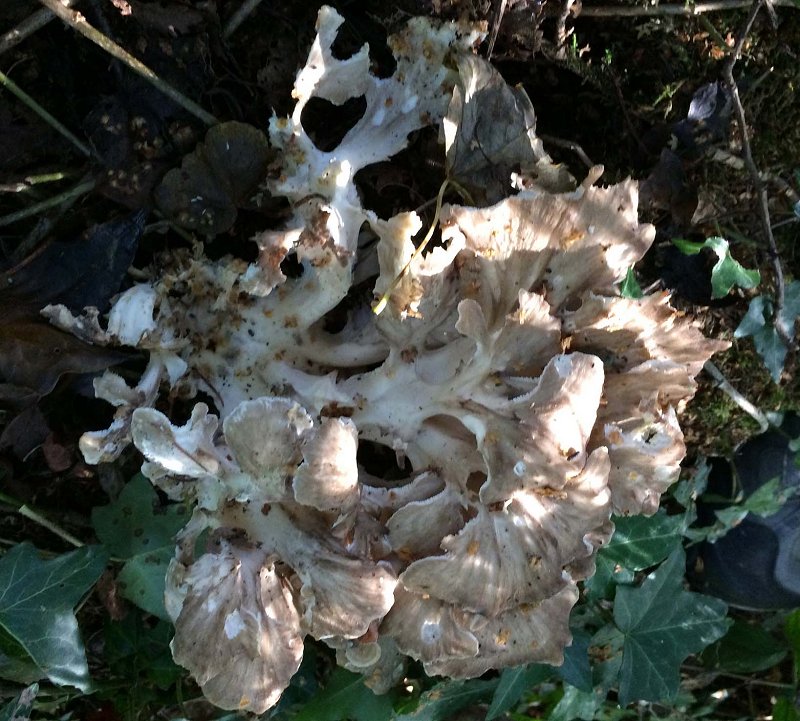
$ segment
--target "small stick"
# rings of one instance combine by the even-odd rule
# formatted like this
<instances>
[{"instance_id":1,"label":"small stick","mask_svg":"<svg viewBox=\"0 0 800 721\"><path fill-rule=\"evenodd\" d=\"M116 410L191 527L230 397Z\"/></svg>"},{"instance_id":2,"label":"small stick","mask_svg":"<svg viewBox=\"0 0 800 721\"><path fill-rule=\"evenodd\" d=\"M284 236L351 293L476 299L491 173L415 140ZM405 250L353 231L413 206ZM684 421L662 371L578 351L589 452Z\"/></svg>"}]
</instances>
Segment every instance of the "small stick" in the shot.
<instances>
[{"instance_id":1,"label":"small stick","mask_svg":"<svg viewBox=\"0 0 800 721\"><path fill-rule=\"evenodd\" d=\"M731 384L719 369L719 368L710 361L707 361L702 368L715 380L715 386L727 395L746 413L758 423L760 432L764 432L770 427L770 423L764 414L752 403L737 390Z\"/></svg>"},{"instance_id":2,"label":"small stick","mask_svg":"<svg viewBox=\"0 0 800 721\"><path fill-rule=\"evenodd\" d=\"M589 169L593 168L595 165L588 156L580 145L575 142L547 135L539 135L540 139L546 143L552 145L570 150L576 154L579 158L587 167Z\"/></svg>"},{"instance_id":3,"label":"small stick","mask_svg":"<svg viewBox=\"0 0 800 721\"><path fill-rule=\"evenodd\" d=\"M80 140L68 129L11 80L10 78L0 71L0 85L4 86L22 102L55 130L69 141L82 153L87 156L92 156L92 150L84 143Z\"/></svg>"},{"instance_id":4,"label":"small stick","mask_svg":"<svg viewBox=\"0 0 800 721\"><path fill-rule=\"evenodd\" d=\"M75 199L93 190L95 186L95 180L89 180L78 185L62 193L42 201L10 214L0 217L0 227L6 226L26 218L37 214L52 207L57 206L67 201Z\"/></svg>"},{"instance_id":5,"label":"small stick","mask_svg":"<svg viewBox=\"0 0 800 721\"><path fill-rule=\"evenodd\" d=\"M507 0L499 0L498 9L491 30L487 53L487 60L491 60L492 55L497 38L501 22L506 10Z\"/></svg>"},{"instance_id":6,"label":"small stick","mask_svg":"<svg viewBox=\"0 0 800 721\"><path fill-rule=\"evenodd\" d=\"M9 31L0 36L0 55L18 44L27 37L40 29L52 20L55 16L50 10L43 8L32 14ZM68 7L74 4L77 0L62 0L63 4Z\"/></svg>"},{"instance_id":7,"label":"small stick","mask_svg":"<svg viewBox=\"0 0 800 721\"><path fill-rule=\"evenodd\" d=\"M150 82L155 87L202 122L210 126L219 122L215 117L200 106L164 81L151 69L112 40L92 26L88 22L82 14L69 8L64 4L64 0L38 0L45 6L58 16L61 20L99 46Z\"/></svg>"},{"instance_id":8,"label":"small stick","mask_svg":"<svg viewBox=\"0 0 800 721\"><path fill-rule=\"evenodd\" d=\"M0 493L0 502L5 503L15 508L16 512L50 531L64 540L77 548L84 547L84 543L42 515L25 504L20 504L19 501L3 493Z\"/></svg>"},{"instance_id":9,"label":"small stick","mask_svg":"<svg viewBox=\"0 0 800 721\"><path fill-rule=\"evenodd\" d=\"M747 168L758 198L758 207L762 228L768 247L768 254L772 263L775 280L775 302L773 322L776 333L787 348L793 347L790 334L783 321L782 312L785 301L785 290L783 270L772 228L768 203L767 188L753 159L745 112L741 101L737 84L733 76L733 68L741 55L744 44L759 11L763 4L769 5L771 0L752 0L750 11L738 34L733 48L723 67L723 78L730 92L738 126L740 130L743 160Z\"/></svg>"},{"instance_id":10,"label":"small stick","mask_svg":"<svg viewBox=\"0 0 800 721\"><path fill-rule=\"evenodd\" d=\"M231 16L228 20L223 30L222 35L227 40L246 19L260 5L263 0L245 0L242 4Z\"/></svg>"},{"instance_id":11,"label":"small stick","mask_svg":"<svg viewBox=\"0 0 800 721\"><path fill-rule=\"evenodd\" d=\"M728 11L747 8L751 6L751 0L714 0L716 1L681 4L667 4L620 6L589 6L585 3L580 13L580 17L635 17L680 16L689 17L711 12ZM771 4L775 7L798 8L797 4L791 0L773 0Z\"/></svg>"}]
</instances>

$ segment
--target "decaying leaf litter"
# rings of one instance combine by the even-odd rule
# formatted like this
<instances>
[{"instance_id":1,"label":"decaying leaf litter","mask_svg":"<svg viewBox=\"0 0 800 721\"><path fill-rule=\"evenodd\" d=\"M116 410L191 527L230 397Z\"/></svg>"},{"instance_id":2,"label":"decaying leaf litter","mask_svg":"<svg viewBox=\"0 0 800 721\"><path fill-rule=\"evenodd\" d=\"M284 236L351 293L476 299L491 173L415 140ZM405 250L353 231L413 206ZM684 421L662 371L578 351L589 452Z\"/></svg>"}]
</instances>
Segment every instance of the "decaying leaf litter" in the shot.
<instances>
[{"instance_id":1,"label":"decaying leaf litter","mask_svg":"<svg viewBox=\"0 0 800 721\"><path fill-rule=\"evenodd\" d=\"M238 203L241 201L241 196L238 191L230 187L229 182L224 177L220 177L219 170L214 168L213 155L211 161L201 160L206 163L205 167L211 168L207 175L208 179L204 180L203 172L193 177L189 175L188 179L190 183L200 183L199 187L203 190L209 190L209 183L211 184L210 193L205 193L206 197L210 195L212 199L216 197L218 199L208 208L201 208L199 211L200 218L213 216L212 224L216 222L216 217L221 213L223 218L228 217L224 222L226 224L230 223L231 209L232 207L236 213ZM286 208L281 208L280 204L276 204L269 206L268 213L273 222L286 216ZM244 223L247 219L247 213L252 212L250 208L245 208L239 215L240 219L239 222ZM219 242L219 238L208 247L213 248L217 245L216 253L220 253ZM450 201L463 202L463 196L454 195ZM188 224L184 222L191 230L196 230L198 225L192 225L191 218ZM184 199L191 199L194 195L190 196L184 189L178 191L184 193ZM491 181L487 185L483 179L480 184L481 187L491 188ZM202 132L196 132L196 139L202 138ZM210 147L208 138L206 138L206 147ZM257 211L262 218L264 211ZM216 231L217 227L212 225L211 230ZM170 211L162 205L162 210ZM189 191L194 192L190 184ZM465 192L469 192L469 188L465 188ZM107 184L113 186L113 181ZM403 267L398 263L397 268ZM245 244L238 241L243 247ZM263 128L263 123L258 125ZM281 271L287 270L281 267ZM175 220L180 221L176 216ZM603 156L594 156L600 158ZM427 196L430 197L430 191ZM196 220L195 223L201 222ZM194 151L195 154L199 151Z\"/></svg>"}]
</instances>

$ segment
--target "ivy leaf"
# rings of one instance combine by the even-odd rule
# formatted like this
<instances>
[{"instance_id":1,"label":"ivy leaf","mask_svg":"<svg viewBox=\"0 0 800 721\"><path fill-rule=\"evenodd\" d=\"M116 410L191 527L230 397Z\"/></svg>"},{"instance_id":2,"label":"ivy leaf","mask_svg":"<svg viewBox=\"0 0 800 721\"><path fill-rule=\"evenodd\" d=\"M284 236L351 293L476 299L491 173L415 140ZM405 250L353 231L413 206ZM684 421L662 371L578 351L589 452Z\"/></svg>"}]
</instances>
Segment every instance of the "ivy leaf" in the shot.
<instances>
[{"instance_id":1,"label":"ivy leaf","mask_svg":"<svg viewBox=\"0 0 800 721\"><path fill-rule=\"evenodd\" d=\"M623 298L638 299L643 297L643 292L636 278L633 267L629 267L625 277L620 284L620 293Z\"/></svg>"},{"instance_id":2,"label":"ivy leaf","mask_svg":"<svg viewBox=\"0 0 800 721\"><path fill-rule=\"evenodd\" d=\"M73 609L103 572L107 558L105 551L98 547L85 547L49 560L42 560L33 545L22 543L10 549L0 560L0 626L25 652L41 671L56 685L71 685L85 692L89 690L90 682L86 658Z\"/></svg>"},{"instance_id":3,"label":"ivy leaf","mask_svg":"<svg viewBox=\"0 0 800 721\"><path fill-rule=\"evenodd\" d=\"M766 296L760 295L751 300L746 314L733 334L735 338L752 337L756 349L775 382L779 383L788 349L775 329L773 300ZM790 340L794 339L796 318L800 315L800 281L795 280L786 286L784 296L784 306L780 315L781 323L789 335Z\"/></svg>"},{"instance_id":4,"label":"ivy leaf","mask_svg":"<svg viewBox=\"0 0 800 721\"><path fill-rule=\"evenodd\" d=\"M771 668L781 662L788 652L788 647L785 641L781 644L764 628L737 620L722 639L705 650L702 655L703 662L714 668L733 673L754 673Z\"/></svg>"},{"instance_id":5,"label":"ivy leaf","mask_svg":"<svg viewBox=\"0 0 800 721\"><path fill-rule=\"evenodd\" d=\"M164 581L169 562L174 553L174 536L187 522L187 508L182 505L161 506L159 499L150 482L141 475L136 475L125 487L117 500L108 506L94 508L92 512L92 523L99 539L111 554L126 561L117 579L122 595L145 611L165 620L169 620L164 605Z\"/></svg>"},{"instance_id":6,"label":"ivy leaf","mask_svg":"<svg viewBox=\"0 0 800 721\"><path fill-rule=\"evenodd\" d=\"M376 695L365 684L361 675L349 672L341 668L337 668L330 677L326 686L293 717L293 721L342 721L346 719L357 721L382 721L391 718L393 711L391 695Z\"/></svg>"},{"instance_id":7,"label":"ivy leaf","mask_svg":"<svg viewBox=\"0 0 800 721\"><path fill-rule=\"evenodd\" d=\"M533 686L550 678L553 672L553 668L540 664L529 664L529 665L506 668L502 672L486 716L486 721L491 721L500 716L517 704L526 692Z\"/></svg>"},{"instance_id":8,"label":"ivy leaf","mask_svg":"<svg viewBox=\"0 0 800 721\"><path fill-rule=\"evenodd\" d=\"M27 721L30 717L34 702L39 688L38 684L34 683L21 691L20 693L0 710L0 721Z\"/></svg>"},{"instance_id":9,"label":"ivy leaf","mask_svg":"<svg viewBox=\"0 0 800 721\"><path fill-rule=\"evenodd\" d=\"M451 716L463 708L486 700L491 697L499 685L499 679L485 680L472 679L467 681L461 680L442 682L423 694L417 707L413 712L395 717L394 721L440 721Z\"/></svg>"},{"instance_id":10,"label":"ivy leaf","mask_svg":"<svg viewBox=\"0 0 800 721\"><path fill-rule=\"evenodd\" d=\"M582 691L589 692L593 689L592 673L588 653L591 637L589 633L581 629L574 629L572 644L565 649L564 660L561 666L555 668L556 673L566 683Z\"/></svg>"},{"instance_id":11,"label":"ivy leaf","mask_svg":"<svg viewBox=\"0 0 800 721\"><path fill-rule=\"evenodd\" d=\"M697 243L681 239L673 239L673 243L684 253L688 255L694 255L698 253L704 248L709 248L717 255L717 261L711 270L712 298L716 299L725 297L734 286L748 289L756 287L760 281L760 274L758 270L747 270L730 255L730 250L728 241L720 237L707 238L703 243Z\"/></svg>"},{"instance_id":12,"label":"ivy leaf","mask_svg":"<svg viewBox=\"0 0 800 721\"><path fill-rule=\"evenodd\" d=\"M580 719L591 721L596 718L596 713L604 700L604 696L592 690L586 691L567 685L564 690L564 695L548 717L550 721L571 721L575 719Z\"/></svg>"},{"instance_id":13,"label":"ivy leaf","mask_svg":"<svg viewBox=\"0 0 800 721\"><path fill-rule=\"evenodd\" d=\"M691 654L698 652L724 635L731 623L726 617L727 605L720 600L683 590L682 583L685 567L685 555L682 548L677 548L659 568L648 576L639 588L621 587L617 589L614 606L614 621L624 637L623 655L620 671L619 701L623 706L634 700L663 701L674 697L679 688L679 671L681 663Z\"/></svg>"},{"instance_id":14,"label":"ivy leaf","mask_svg":"<svg viewBox=\"0 0 800 721\"><path fill-rule=\"evenodd\" d=\"M586 582L586 588L592 598L604 598L608 597L614 584L633 582L633 573L653 566L662 561L680 545L685 522L684 515L667 516L662 509L657 514L650 517L637 516L633 517L615 517L615 531L609 544L598 553L595 576Z\"/></svg>"}]
</instances>

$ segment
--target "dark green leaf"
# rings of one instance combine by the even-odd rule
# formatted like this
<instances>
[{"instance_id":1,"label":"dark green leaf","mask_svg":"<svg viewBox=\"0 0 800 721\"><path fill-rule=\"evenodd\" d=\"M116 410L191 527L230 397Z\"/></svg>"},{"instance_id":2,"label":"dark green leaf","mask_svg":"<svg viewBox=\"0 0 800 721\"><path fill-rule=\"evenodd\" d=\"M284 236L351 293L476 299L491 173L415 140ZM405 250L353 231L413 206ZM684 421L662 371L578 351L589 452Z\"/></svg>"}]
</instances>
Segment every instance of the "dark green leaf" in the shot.
<instances>
[{"instance_id":1,"label":"dark green leaf","mask_svg":"<svg viewBox=\"0 0 800 721\"><path fill-rule=\"evenodd\" d=\"M623 568L613 560L605 556L600 552L597 557L595 574L583 584L589 598L593 600L610 598L616 584L630 584L635 580L633 571Z\"/></svg>"},{"instance_id":2,"label":"dark green leaf","mask_svg":"<svg viewBox=\"0 0 800 721\"><path fill-rule=\"evenodd\" d=\"M628 270L624 279L620 285L620 293L623 298L638 299L643 297L643 292L636 278L633 268L632 266Z\"/></svg>"},{"instance_id":3,"label":"dark green leaf","mask_svg":"<svg viewBox=\"0 0 800 721\"><path fill-rule=\"evenodd\" d=\"M679 689L679 666L686 657L701 650L725 634L731 622L726 617L727 608L723 601L683 590L682 583L685 567L684 549L679 548L655 571L646 578L640 588L618 587L614 607L614 621L625 637L622 664L620 671L620 704L626 705L633 700L661 701L671 699Z\"/></svg>"},{"instance_id":4,"label":"dark green leaf","mask_svg":"<svg viewBox=\"0 0 800 721\"><path fill-rule=\"evenodd\" d=\"M169 646L173 633L171 625L162 621L151 627L145 623L141 615L137 613L130 613L120 621L110 621L106 624L104 636L105 641L104 654L109 666L115 675L126 678L133 684L142 675L159 688L166 689L173 685L184 672L173 662Z\"/></svg>"},{"instance_id":5,"label":"dark green leaf","mask_svg":"<svg viewBox=\"0 0 800 721\"><path fill-rule=\"evenodd\" d=\"M684 516L669 516L662 510L653 516L615 517L615 532L609 544L598 553L595 575L586 582L585 586L591 598L608 598L615 584L630 584L633 580L633 572L651 567L663 560L681 543L681 535L685 522Z\"/></svg>"},{"instance_id":6,"label":"dark green leaf","mask_svg":"<svg viewBox=\"0 0 800 721\"><path fill-rule=\"evenodd\" d=\"M486 721L491 721L501 715L516 705L527 691L533 686L546 680L552 676L553 668L539 664L529 664L531 665L506 668L502 672L486 716Z\"/></svg>"},{"instance_id":7,"label":"dark green leaf","mask_svg":"<svg viewBox=\"0 0 800 721\"><path fill-rule=\"evenodd\" d=\"M751 337L758 353L762 358L774 381L779 383L788 349L776 331L774 325L774 309L772 300L764 295L752 298L747 312L734 333L735 338ZM783 307L780 317L784 327L789 335L790 339L794 339L794 328L796 319L800 313L800 281L793 281L786 286Z\"/></svg>"},{"instance_id":8,"label":"dark green leaf","mask_svg":"<svg viewBox=\"0 0 800 721\"><path fill-rule=\"evenodd\" d=\"M573 634L573 640L571 645L565 649L564 663L559 667L555 667L556 672L564 682L582 691L589 692L593 689L592 673L588 655L588 650L591 638L590 634L580 629L574 629Z\"/></svg>"},{"instance_id":9,"label":"dark green leaf","mask_svg":"<svg viewBox=\"0 0 800 721\"><path fill-rule=\"evenodd\" d=\"M136 475L125 487L117 500L110 505L95 508L92 513L92 522L98 537L111 554L127 560L118 577L121 594L141 608L163 619L168 620L163 600L165 575L169 561L174 553L174 536L187 522L187 511L184 505L172 505L162 506L150 482L141 475Z\"/></svg>"},{"instance_id":10,"label":"dark green leaf","mask_svg":"<svg viewBox=\"0 0 800 721\"><path fill-rule=\"evenodd\" d=\"M89 690L90 682L86 658L73 609L102 573L107 561L105 551L97 547L85 547L47 561L41 559L34 547L27 542L11 548L0 560L0 625L25 651L30 658L54 684L74 686L84 691Z\"/></svg>"},{"instance_id":11,"label":"dark green leaf","mask_svg":"<svg viewBox=\"0 0 800 721\"><path fill-rule=\"evenodd\" d=\"M726 635L719 641L707 648L702 655L703 662L711 666L731 673L752 673L768 669L776 665L787 655L788 649L785 643L781 644L769 633L761 627L736 620Z\"/></svg>"},{"instance_id":12,"label":"dark green leaf","mask_svg":"<svg viewBox=\"0 0 800 721\"><path fill-rule=\"evenodd\" d=\"M604 696L593 691L583 691L568 684L564 689L564 695L548 717L550 721L573 721L573 719L583 719L587 721L593 720L597 711L604 700Z\"/></svg>"},{"instance_id":13,"label":"dark green leaf","mask_svg":"<svg viewBox=\"0 0 800 721\"><path fill-rule=\"evenodd\" d=\"M488 700L492 696L499 684L499 679L485 680L472 679L467 681L461 680L443 682L423 694L417 707L413 712L395 717L395 721L440 721L447 718L467 706Z\"/></svg>"},{"instance_id":14,"label":"dark green leaf","mask_svg":"<svg viewBox=\"0 0 800 721\"><path fill-rule=\"evenodd\" d=\"M21 691L17 696L0 710L0 721L26 721L29 719L36 696L39 688L38 684L34 683Z\"/></svg>"},{"instance_id":15,"label":"dark green leaf","mask_svg":"<svg viewBox=\"0 0 800 721\"><path fill-rule=\"evenodd\" d=\"M382 721L391 717L393 711L391 697L387 695L376 695L364 684L362 676L337 668L332 674L327 683L318 694L305 705L293 719L295 721L375 721Z\"/></svg>"},{"instance_id":16,"label":"dark green leaf","mask_svg":"<svg viewBox=\"0 0 800 721\"><path fill-rule=\"evenodd\" d=\"M615 532L609 544L598 553L629 570L638 571L648 568L662 561L680 545L684 521L682 515L668 516L661 510L651 517L638 516L614 518Z\"/></svg>"}]
</instances>

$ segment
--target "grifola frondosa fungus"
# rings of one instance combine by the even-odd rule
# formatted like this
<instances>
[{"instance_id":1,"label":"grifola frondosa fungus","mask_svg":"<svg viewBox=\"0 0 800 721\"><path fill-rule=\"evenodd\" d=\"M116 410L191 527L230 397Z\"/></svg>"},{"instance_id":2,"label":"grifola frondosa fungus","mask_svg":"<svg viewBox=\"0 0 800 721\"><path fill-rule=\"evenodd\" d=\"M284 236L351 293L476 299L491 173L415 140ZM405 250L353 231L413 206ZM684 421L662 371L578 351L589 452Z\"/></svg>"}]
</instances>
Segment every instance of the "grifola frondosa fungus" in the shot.
<instances>
[{"instance_id":1,"label":"grifola frondosa fungus","mask_svg":"<svg viewBox=\"0 0 800 721\"><path fill-rule=\"evenodd\" d=\"M212 703L261 712L275 703L298 667L306 634L331 644L343 665L363 672L375 688L388 688L402 672L404 656L421 660L428 672L462 678L533 660L559 664L570 638L568 619L581 580L593 573L595 553L612 533L611 513L653 513L662 492L675 480L684 448L675 413L694 394L694 376L708 357L725 344L707 340L659 294L636 300L619 297L616 285L653 242L653 227L638 224L636 182L597 188L598 168L580 186L550 161L534 132L533 108L524 92L508 88L487 64L470 54L481 33L474 28L415 20L389 42L398 64L391 78L374 78L366 48L342 61L330 52L341 19L332 9L320 10L317 39L295 85L296 110L290 118L272 118L269 139L282 165L267 190L288 199L295 213L285 227L258 235L259 257L252 265L229 256L212 262L201 252L173 252L147 281L118 298L106 331L91 312L75 319L62 307L47 310L52 320L95 342L132 345L150 351L150 364L136 388L110 372L96 382L97 394L118 407L111 428L83 436L82 450L90 462L111 461L132 440L147 459L142 471L172 498L194 503L193 517L180 536L167 584L167 607L175 622L174 658L191 671ZM443 125L450 174L491 207L443 206L438 247L415 257L412 238L423 226L415 212L382 219L362 207L353 179L358 169L392 157L406 145L409 133L427 125ZM319 151L302 128L302 110L313 96L339 104L363 95L366 112L333 151ZM187 395L202 390L217 409L198 403L186 425L175 425L152 405L165 383ZM363 460L378 445L398 458L394 478L377 478ZM377 316L351 287L371 276L376 298L387 294L387 308ZM326 314L350 309L338 333L326 331ZM285 276L281 264L291 256L303 271ZM482 123L482 102L495 108L491 124ZM377 239L375 256L358 236Z\"/></svg>"}]
</instances>

